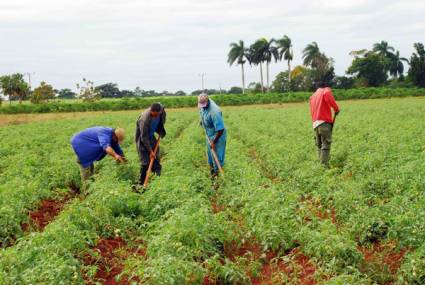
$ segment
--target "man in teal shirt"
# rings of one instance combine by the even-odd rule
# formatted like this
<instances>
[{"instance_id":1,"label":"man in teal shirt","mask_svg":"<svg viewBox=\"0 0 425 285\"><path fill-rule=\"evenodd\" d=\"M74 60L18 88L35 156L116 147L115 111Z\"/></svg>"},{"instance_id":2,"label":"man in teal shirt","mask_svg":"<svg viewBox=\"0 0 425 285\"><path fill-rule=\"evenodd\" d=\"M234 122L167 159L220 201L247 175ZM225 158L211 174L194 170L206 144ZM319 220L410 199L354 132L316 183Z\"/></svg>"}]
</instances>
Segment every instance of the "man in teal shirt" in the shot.
<instances>
[{"instance_id":1,"label":"man in teal shirt","mask_svg":"<svg viewBox=\"0 0 425 285\"><path fill-rule=\"evenodd\" d=\"M203 93L198 97L198 105L201 119L201 123L205 130L207 138L206 140L207 144L208 163L210 164L211 174L214 178L218 173L218 166L215 162L212 155L211 150L212 148L216 153L221 167L223 167L225 162L225 153L227 136L227 132L225 128L221 110L215 102L209 98L207 94Z\"/></svg>"}]
</instances>

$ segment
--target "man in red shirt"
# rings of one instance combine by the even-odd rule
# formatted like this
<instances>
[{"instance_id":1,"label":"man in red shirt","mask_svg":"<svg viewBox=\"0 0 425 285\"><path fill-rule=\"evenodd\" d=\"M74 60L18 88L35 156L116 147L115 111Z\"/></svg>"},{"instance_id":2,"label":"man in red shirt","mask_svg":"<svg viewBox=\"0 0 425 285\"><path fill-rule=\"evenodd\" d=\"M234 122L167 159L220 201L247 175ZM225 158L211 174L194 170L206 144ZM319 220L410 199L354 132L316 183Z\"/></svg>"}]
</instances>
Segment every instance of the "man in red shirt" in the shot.
<instances>
[{"instance_id":1,"label":"man in red shirt","mask_svg":"<svg viewBox=\"0 0 425 285\"><path fill-rule=\"evenodd\" d=\"M335 114L334 116L338 115L340 110L333 96L331 89L324 84L322 84L320 88L310 97L310 108L315 136L315 140L318 150L319 160L325 167L329 166L329 161L330 151L332 140L332 132L334 120L332 117L332 108Z\"/></svg>"}]
</instances>

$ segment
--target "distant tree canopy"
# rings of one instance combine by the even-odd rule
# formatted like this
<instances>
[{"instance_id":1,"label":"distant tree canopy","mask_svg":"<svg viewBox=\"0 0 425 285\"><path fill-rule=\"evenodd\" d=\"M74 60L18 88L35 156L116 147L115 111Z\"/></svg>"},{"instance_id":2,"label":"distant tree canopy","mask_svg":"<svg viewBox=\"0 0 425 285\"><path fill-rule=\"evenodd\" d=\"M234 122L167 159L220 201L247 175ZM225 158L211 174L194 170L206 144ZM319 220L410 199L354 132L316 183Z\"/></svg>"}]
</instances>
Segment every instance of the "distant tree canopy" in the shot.
<instances>
[{"instance_id":1,"label":"distant tree canopy","mask_svg":"<svg viewBox=\"0 0 425 285\"><path fill-rule=\"evenodd\" d=\"M161 92L157 92L154 90L144 90L137 86L133 92L133 96L138 97L150 97L169 96L183 96L187 94L183 91L178 91L174 93L166 91Z\"/></svg>"},{"instance_id":2,"label":"distant tree canopy","mask_svg":"<svg viewBox=\"0 0 425 285\"><path fill-rule=\"evenodd\" d=\"M173 94L176 96L186 96L187 95L186 92L180 90L176 92Z\"/></svg>"},{"instance_id":3,"label":"distant tree canopy","mask_svg":"<svg viewBox=\"0 0 425 285\"><path fill-rule=\"evenodd\" d=\"M62 89L57 92L58 94L57 98L64 99L75 99L76 97L76 93L69 89Z\"/></svg>"},{"instance_id":4,"label":"distant tree canopy","mask_svg":"<svg viewBox=\"0 0 425 285\"><path fill-rule=\"evenodd\" d=\"M233 94L243 94L244 90L242 88L234 86L235 87L231 87L228 92L228 93Z\"/></svg>"},{"instance_id":5,"label":"distant tree canopy","mask_svg":"<svg viewBox=\"0 0 425 285\"><path fill-rule=\"evenodd\" d=\"M383 85L387 80L388 76L387 74L388 62L382 55L375 53L371 52L367 52L364 56L360 57L356 57L353 61L351 66L348 68L347 73L356 76L357 80L357 85L367 87L375 87Z\"/></svg>"},{"instance_id":6,"label":"distant tree canopy","mask_svg":"<svg viewBox=\"0 0 425 285\"><path fill-rule=\"evenodd\" d=\"M355 79L351 77L341 76L336 76L333 80L331 84L332 87L338 89L350 89L354 87L355 83Z\"/></svg>"},{"instance_id":7,"label":"distant tree canopy","mask_svg":"<svg viewBox=\"0 0 425 285\"><path fill-rule=\"evenodd\" d=\"M95 90L100 93L101 98L121 98L122 96L117 84L115 83L107 83L95 87Z\"/></svg>"},{"instance_id":8,"label":"distant tree canopy","mask_svg":"<svg viewBox=\"0 0 425 285\"><path fill-rule=\"evenodd\" d=\"M55 97L55 93L53 87L50 85L42 81L39 87L35 88L32 94L30 99L32 103L38 104L42 102L47 101L50 99L52 99Z\"/></svg>"},{"instance_id":9,"label":"distant tree canopy","mask_svg":"<svg viewBox=\"0 0 425 285\"><path fill-rule=\"evenodd\" d=\"M99 100L101 97L100 91L95 88L93 82L84 78L82 83L78 83L76 86L79 91L77 97L83 100L84 101L91 102Z\"/></svg>"},{"instance_id":10,"label":"distant tree canopy","mask_svg":"<svg viewBox=\"0 0 425 285\"><path fill-rule=\"evenodd\" d=\"M416 52L411 56L410 63L410 68L408 72L408 77L412 82L414 84L417 86L421 87L425 87L425 52L424 45L421 43L415 43L414 46L416 50Z\"/></svg>"},{"instance_id":11,"label":"distant tree canopy","mask_svg":"<svg viewBox=\"0 0 425 285\"><path fill-rule=\"evenodd\" d=\"M14 100L19 99L20 104L28 95L29 95L30 91L29 85L25 82L24 77L23 75L19 73L14 73L16 74L1 76L0 79L0 87L4 95L9 96L9 100Z\"/></svg>"},{"instance_id":12,"label":"distant tree canopy","mask_svg":"<svg viewBox=\"0 0 425 285\"><path fill-rule=\"evenodd\" d=\"M263 91L262 88L262 86L260 82L252 82L248 84L248 89L249 93L259 93Z\"/></svg>"},{"instance_id":13,"label":"distant tree canopy","mask_svg":"<svg viewBox=\"0 0 425 285\"><path fill-rule=\"evenodd\" d=\"M135 95L133 91L129 90L121 90L120 93L122 98L134 97Z\"/></svg>"},{"instance_id":14,"label":"distant tree canopy","mask_svg":"<svg viewBox=\"0 0 425 285\"><path fill-rule=\"evenodd\" d=\"M272 83L272 91L278 93L289 92L291 88L290 87L290 83L288 74L289 72L288 71L284 71L277 74L275 79Z\"/></svg>"},{"instance_id":15,"label":"distant tree canopy","mask_svg":"<svg viewBox=\"0 0 425 285\"><path fill-rule=\"evenodd\" d=\"M210 89L207 89L203 90L196 90L191 93L191 95L198 95L204 92L205 92L210 95L217 94L226 93L222 90Z\"/></svg>"}]
</instances>

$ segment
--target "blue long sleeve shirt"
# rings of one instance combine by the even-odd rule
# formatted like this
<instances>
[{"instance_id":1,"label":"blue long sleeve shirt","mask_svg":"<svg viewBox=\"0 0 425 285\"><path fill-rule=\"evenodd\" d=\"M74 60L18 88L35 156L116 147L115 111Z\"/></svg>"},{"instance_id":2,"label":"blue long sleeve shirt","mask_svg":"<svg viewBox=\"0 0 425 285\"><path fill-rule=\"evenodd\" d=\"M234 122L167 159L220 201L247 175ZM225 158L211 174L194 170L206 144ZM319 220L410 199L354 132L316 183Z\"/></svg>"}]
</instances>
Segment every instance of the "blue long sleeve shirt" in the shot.
<instances>
[{"instance_id":1,"label":"blue long sleeve shirt","mask_svg":"<svg viewBox=\"0 0 425 285\"><path fill-rule=\"evenodd\" d=\"M94 161L98 161L102 159L106 156L106 148L112 147L117 154L123 155L123 151L118 143L113 141L112 136L113 138L114 129L107 127L96 126L98 127L94 127L88 128L74 135L71 140L71 144L80 162L83 167L89 167Z\"/></svg>"},{"instance_id":2,"label":"blue long sleeve shirt","mask_svg":"<svg viewBox=\"0 0 425 285\"><path fill-rule=\"evenodd\" d=\"M203 127L205 128L207 134L210 139L214 139L215 136L217 132L223 130L225 131L225 128L221 110L213 100L209 99L209 106L206 108L201 108L199 112L201 117Z\"/></svg>"}]
</instances>

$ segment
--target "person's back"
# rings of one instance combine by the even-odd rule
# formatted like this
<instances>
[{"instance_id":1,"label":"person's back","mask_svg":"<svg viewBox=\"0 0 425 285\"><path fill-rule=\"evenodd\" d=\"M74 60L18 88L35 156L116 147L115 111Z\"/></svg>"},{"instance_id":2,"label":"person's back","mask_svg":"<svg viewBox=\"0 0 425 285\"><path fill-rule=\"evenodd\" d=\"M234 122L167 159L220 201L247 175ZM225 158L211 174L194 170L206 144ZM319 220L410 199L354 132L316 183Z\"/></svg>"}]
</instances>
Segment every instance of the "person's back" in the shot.
<instances>
[{"instance_id":1,"label":"person's back","mask_svg":"<svg viewBox=\"0 0 425 285\"><path fill-rule=\"evenodd\" d=\"M333 96L331 88L325 87L327 88L319 88L310 98L310 105L311 115L313 123L313 129L319 125L324 122L329 123L333 123L331 107L337 113L339 109L338 105L337 105Z\"/></svg>"},{"instance_id":2,"label":"person's back","mask_svg":"<svg viewBox=\"0 0 425 285\"><path fill-rule=\"evenodd\" d=\"M120 142L124 141L124 130L120 128L115 129L108 127L98 126L94 127L88 128L74 135L71 139L71 145L77 157L77 163L79 164L83 187L87 187L86 182L94 173L94 167L93 163L102 159L108 154L114 158L118 162L125 162L124 154L120 146Z\"/></svg>"},{"instance_id":3,"label":"person's back","mask_svg":"<svg viewBox=\"0 0 425 285\"><path fill-rule=\"evenodd\" d=\"M99 126L88 128L74 135L71 140L71 143L83 166L87 167L95 161L99 160L105 156L104 149L113 144L112 139L112 133L115 131L111 128Z\"/></svg>"}]
</instances>

